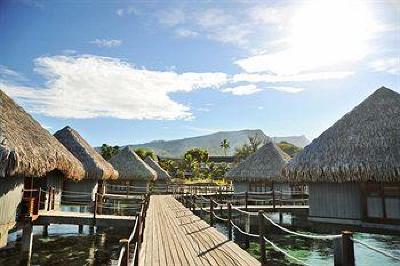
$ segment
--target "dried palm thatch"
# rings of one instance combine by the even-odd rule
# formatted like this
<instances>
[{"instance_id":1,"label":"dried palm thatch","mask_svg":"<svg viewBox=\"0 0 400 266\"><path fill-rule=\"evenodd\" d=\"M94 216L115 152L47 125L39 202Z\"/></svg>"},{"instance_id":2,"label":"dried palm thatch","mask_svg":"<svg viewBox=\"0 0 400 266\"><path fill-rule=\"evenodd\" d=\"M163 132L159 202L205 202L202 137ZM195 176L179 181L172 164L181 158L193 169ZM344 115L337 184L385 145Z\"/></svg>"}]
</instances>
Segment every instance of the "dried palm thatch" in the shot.
<instances>
[{"instance_id":1,"label":"dried palm thatch","mask_svg":"<svg viewBox=\"0 0 400 266\"><path fill-rule=\"evenodd\" d=\"M292 181L307 182L334 182L338 183L349 182L400 182L400 94L385 87L381 87L350 112L345 115L332 126L324 132L293 159L284 170L284 175Z\"/></svg>"},{"instance_id":2,"label":"dried palm thatch","mask_svg":"<svg viewBox=\"0 0 400 266\"><path fill-rule=\"evenodd\" d=\"M84 176L85 172L81 163L61 144L55 138L27 113L2 91L0 89L0 177L18 176L29 177L40 177L53 170L58 170L64 174L66 178L80 179Z\"/></svg>"},{"instance_id":3,"label":"dried palm thatch","mask_svg":"<svg viewBox=\"0 0 400 266\"><path fill-rule=\"evenodd\" d=\"M119 180L148 180L148 181L157 179L157 173L140 158L134 151L131 147L127 146L124 149L110 159L109 161L113 166L119 173Z\"/></svg>"},{"instance_id":4,"label":"dried palm thatch","mask_svg":"<svg viewBox=\"0 0 400 266\"><path fill-rule=\"evenodd\" d=\"M67 126L53 134L83 165L86 172L86 178L93 179L116 179L118 176L118 172L113 168L111 164L106 161L99 153L94 150L79 133L70 127Z\"/></svg>"},{"instance_id":5,"label":"dried palm thatch","mask_svg":"<svg viewBox=\"0 0 400 266\"><path fill-rule=\"evenodd\" d=\"M161 167L158 163L159 162L154 161L150 156L147 156L144 161L154 170L157 172L157 179L155 180L162 181L169 181L171 178L168 172L162 168Z\"/></svg>"},{"instance_id":6,"label":"dried palm thatch","mask_svg":"<svg viewBox=\"0 0 400 266\"><path fill-rule=\"evenodd\" d=\"M274 181L278 182L282 181L281 172L282 168L287 164L287 162L290 158L290 156L283 152L276 144L272 142L268 142L236 167L227 172L225 176L227 178L238 181L258 181L262 180L269 181Z\"/></svg>"}]
</instances>

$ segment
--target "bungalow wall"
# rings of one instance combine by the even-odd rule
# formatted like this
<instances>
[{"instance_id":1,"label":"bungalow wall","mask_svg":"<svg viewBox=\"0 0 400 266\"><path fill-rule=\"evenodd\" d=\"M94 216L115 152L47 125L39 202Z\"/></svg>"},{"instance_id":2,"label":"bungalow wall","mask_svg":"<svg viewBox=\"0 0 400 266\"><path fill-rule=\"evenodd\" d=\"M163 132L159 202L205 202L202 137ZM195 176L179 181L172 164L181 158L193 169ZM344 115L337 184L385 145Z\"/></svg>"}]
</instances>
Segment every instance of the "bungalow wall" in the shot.
<instances>
[{"instance_id":1,"label":"bungalow wall","mask_svg":"<svg viewBox=\"0 0 400 266\"><path fill-rule=\"evenodd\" d=\"M51 195L52 199L51 200L52 204L52 208L51 209L55 210L59 210L61 205L61 199L63 188L64 179L63 175L59 172L58 171L54 171L45 176L46 187L41 189L44 189L49 192L49 188L53 188L53 194ZM49 199L49 194L47 194L45 205L46 206L47 206Z\"/></svg>"},{"instance_id":2,"label":"bungalow wall","mask_svg":"<svg viewBox=\"0 0 400 266\"><path fill-rule=\"evenodd\" d=\"M309 216L312 217L360 220L362 217L361 190L359 184L352 184L318 183L318 184L309 184Z\"/></svg>"},{"instance_id":3,"label":"bungalow wall","mask_svg":"<svg viewBox=\"0 0 400 266\"><path fill-rule=\"evenodd\" d=\"M95 198L95 193L97 192L98 186L98 181L93 179L86 179L79 181L69 180L65 180L64 183L64 192L62 202L68 205L73 205L74 202L85 201L93 201ZM79 194L80 191L83 194Z\"/></svg>"},{"instance_id":4,"label":"bungalow wall","mask_svg":"<svg viewBox=\"0 0 400 266\"><path fill-rule=\"evenodd\" d=\"M272 188L271 184L267 183L258 182L242 181L233 181L234 191L235 193L239 193L248 191L249 192L267 192L272 190ZM274 184L274 189L277 191L282 191L287 192L291 191L290 186L291 185L285 184Z\"/></svg>"},{"instance_id":5,"label":"bungalow wall","mask_svg":"<svg viewBox=\"0 0 400 266\"><path fill-rule=\"evenodd\" d=\"M7 243L8 231L14 227L16 220L17 209L19 209L20 204L22 200L24 183L24 178L15 178L5 177L7 178L2 178L0 188L0 249L8 244Z\"/></svg>"},{"instance_id":6,"label":"bungalow wall","mask_svg":"<svg viewBox=\"0 0 400 266\"><path fill-rule=\"evenodd\" d=\"M126 192L126 185L131 186L129 191L130 193L139 192L149 192L150 186L151 181L143 180L126 180L116 179L118 180L113 180L107 181L106 188L106 193L114 193L121 194L121 193L125 194Z\"/></svg>"}]
</instances>

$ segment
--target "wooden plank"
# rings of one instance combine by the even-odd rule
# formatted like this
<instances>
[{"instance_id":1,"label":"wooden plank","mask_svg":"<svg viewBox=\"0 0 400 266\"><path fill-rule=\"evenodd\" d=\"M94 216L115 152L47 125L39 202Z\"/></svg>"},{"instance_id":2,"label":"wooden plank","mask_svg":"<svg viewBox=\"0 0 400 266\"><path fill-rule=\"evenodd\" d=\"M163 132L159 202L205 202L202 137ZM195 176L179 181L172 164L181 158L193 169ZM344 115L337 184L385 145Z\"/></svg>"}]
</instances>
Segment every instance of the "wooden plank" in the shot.
<instances>
[{"instance_id":1,"label":"wooden plank","mask_svg":"<svg viewBox=\"0 0 400 266\"><path fill-rule=\"evenodd\" d=\"M146 223L140 261L139 265L230 265L261 265L258 261L236 244L228 240L225 236L196 216L170 195L155 195L151 196Z\"/></svg>"}]
</instances>

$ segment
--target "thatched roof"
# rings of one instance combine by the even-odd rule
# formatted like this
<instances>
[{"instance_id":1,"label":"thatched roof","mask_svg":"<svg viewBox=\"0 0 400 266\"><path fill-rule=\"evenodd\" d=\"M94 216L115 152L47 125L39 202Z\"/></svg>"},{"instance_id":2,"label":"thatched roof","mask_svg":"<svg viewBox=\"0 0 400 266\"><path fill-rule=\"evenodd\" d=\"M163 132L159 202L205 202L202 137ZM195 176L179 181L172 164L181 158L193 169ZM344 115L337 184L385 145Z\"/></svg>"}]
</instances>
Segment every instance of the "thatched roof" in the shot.
<instances>
[{"instance_id":1,"label":"thatched roof","mask_svg":"<svg viewBox=\"0 0 400 266\"><path fill-rule=\"evenodd\" d=\"M109 161L113 166L119 173L119 180L153 180L157 178L157 173L140 158L134 151L131 147L127 146L117 154L112 157Z\"/></svg>"},{"instance_id":2,"label":"thatched roof","mask_svg":"<svg viewBox=\"0 0 400 266\"><path fill-rule=\"evenodd\" d=\"M384 182L400 182L400 94L385 87L381 87L350 112L345 115L332 126L324 132L293 159L284 171L285 176L289 177L291 181L310 182L365 182L369 181Z\"/></svg>"},{"instance_id":3,"label":"thatched roof","mask_svg":"<svg viewBox=\"0 0 400 266\"><path fill-rule=\"evenodd\" d=\"M150 156L147 156L144 161L154 170L157 172L157 180L162 181L167 181L171 179L171 178L168 172L162 168L161 167L158 162L154 161Z\"/></svg>"},{"instance_id":4,"label":"thatched roof","mask_svg":"<svg viewBox=\"0 0 400 266\"><path fill-rule=\"evenodd\" d=\"M84 176L85 172L81 163L55 138L27 113L2 91L0 89L0 177L18 176L29 177L41 177L54 170L59 170L68 178L80 179Z\"/></svg>"},{"instance_id":5,"label":"thatched roof","mask_svg":"<svg viewBox=\"0 0 400 266\"><path fill-rule=\"evenodd\" d=\"M290 156L283 152L276 144L272 142L268 142L258 150L254 153L250 155L247 159L243 161L237 166L226 173L225 177L233 180L242 181L251 181L264 180L275 181L279 182L282 181L281 174L281 170L287 163L290 158Z\"/></svg>"},{"instance_id":6,"label":"thatched roof","mask_svg":"<svg viewBox=\"0 0 400 266\"><path fill-rule=\"evenodd\" d=\"M116 179L118 176L118 172L97 152L83 139L79 133L70 127L67 126L53 134L83 165L86 172L86 177L90 179Z\"/></svg>"}]
</instances>

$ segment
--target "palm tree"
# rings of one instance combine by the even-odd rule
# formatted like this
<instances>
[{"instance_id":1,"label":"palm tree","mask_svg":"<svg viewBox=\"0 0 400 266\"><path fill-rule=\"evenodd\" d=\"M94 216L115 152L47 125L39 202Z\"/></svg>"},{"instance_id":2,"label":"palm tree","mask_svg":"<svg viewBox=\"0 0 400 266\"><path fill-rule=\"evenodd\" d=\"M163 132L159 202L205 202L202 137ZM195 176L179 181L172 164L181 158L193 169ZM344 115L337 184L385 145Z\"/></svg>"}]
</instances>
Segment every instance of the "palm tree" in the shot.
<instances>
[{"instance_id":1,"label":"palm tree","mask_svg":"<svg viewBox=\"0 0 400 266\"><path fill-rule=\"evenodd\" d=\"M230 147L230 144L228 140L226 139L222 139L224 140L220 143L220 147L224 150L224 154L226 157L227 153L226 154L227 149L231 148Z\"/></svg>"}]
</instances>

